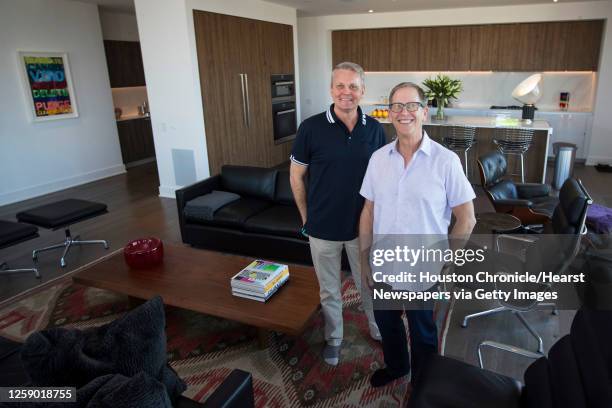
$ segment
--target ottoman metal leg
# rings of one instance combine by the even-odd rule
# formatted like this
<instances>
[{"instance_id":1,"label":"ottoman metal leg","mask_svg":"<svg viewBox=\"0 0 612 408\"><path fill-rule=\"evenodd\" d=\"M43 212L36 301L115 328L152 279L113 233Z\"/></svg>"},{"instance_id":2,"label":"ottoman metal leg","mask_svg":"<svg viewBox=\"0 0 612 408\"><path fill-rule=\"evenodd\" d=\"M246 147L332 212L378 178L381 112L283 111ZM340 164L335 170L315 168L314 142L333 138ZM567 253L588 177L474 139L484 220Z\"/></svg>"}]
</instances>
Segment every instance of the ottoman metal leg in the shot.
<instances>
[{"instance_id":1,"label":"ottoman metal leg","mask_svg":"<svg viewBox=\"0 0 612 408\"><path fill-rule=\"evenodd\" d=\"M21 268L9 269L8 264L5 262L0 264L0 274L22 273L34 272L36 278L40 279L40 275L37 269L38 268Z\"/></svg>"},{"instance_id":2,"label":"ottoman metal leg","mask_svg":"<svg viewBox=\"0 0 612 408\"><path fill-rule=\"evenodd\" d=\"M65 248L60 259L60 266L65 268L66 264L66 260L65 259L69 251L72 246L91 245L99 244L104 246L105 250L109 248L108 242L105 240L78 240L79 236L72 237L69 229L65 230L66 237L65 241L62 243L39 249L34 250L32 254L34 260L36 260L39 252L43 252L46 251L61 248Z\"/></svg>"}]
</instances>

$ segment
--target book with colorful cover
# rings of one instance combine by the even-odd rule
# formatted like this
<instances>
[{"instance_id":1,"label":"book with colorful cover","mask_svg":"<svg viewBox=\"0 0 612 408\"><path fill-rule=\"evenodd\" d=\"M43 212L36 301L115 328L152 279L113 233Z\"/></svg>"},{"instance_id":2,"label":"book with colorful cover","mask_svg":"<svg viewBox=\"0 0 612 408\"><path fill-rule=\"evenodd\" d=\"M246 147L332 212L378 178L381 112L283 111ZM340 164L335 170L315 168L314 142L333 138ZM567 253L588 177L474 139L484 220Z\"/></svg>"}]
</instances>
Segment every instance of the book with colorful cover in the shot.
<instances>
[{"instance_id":1,"label":"book with colorful cover","mask_svg":"<svg viewBox=\"0 0 612 408\"><path fill-rule=\"evenodd\" d=\"M288 279L289 275L288 270L284 270L267 284L263 287L249 283L244 283L240 280L231 280L231 288L237 288L245 290L264 295L280 282L281 284Z\"/></svg>"},{"instance_id":2,"label":"book with colorful cover","mask_svg":"<svg viewBox=\"0 0 612 408\"><path fill-rule=\"evenodd\" d=\"M272 288L268 293L264 294L254 293L254 292L237 288L232 288L232 295L261 302L266 302L271 296L277 292L279 288L283 286L284 283L288 280L289 276L287 274L286 277Z\"/></svg>"},{"instance_id":3,"label":"book with colorful cover","mask_svg":"<svg viewBox=\"0 0 612 408\"><path fill-rule=\"evenodd\" d=\"M257 288L264 292L266 287L276 278L285 271L288 273L288 266L267 261L259 260L255 260L242 270L232 277L231 282L239 283L248 287Z\"/></svg>"}]
</instances>

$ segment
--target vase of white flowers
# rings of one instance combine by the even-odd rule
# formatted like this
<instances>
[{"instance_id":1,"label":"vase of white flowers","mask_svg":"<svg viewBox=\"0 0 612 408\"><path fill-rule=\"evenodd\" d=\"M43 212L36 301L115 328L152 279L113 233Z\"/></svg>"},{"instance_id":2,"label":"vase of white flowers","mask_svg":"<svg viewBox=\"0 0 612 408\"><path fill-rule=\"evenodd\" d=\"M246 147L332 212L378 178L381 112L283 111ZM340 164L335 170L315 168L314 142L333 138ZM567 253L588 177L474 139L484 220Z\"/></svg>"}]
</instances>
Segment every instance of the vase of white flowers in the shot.
<instances>
[{"instance_id":1,"label":"vase of white flowers","mask_svg":"<svg viewBox=\"0 0 612 408\"><path fill-rule=\"evenodd\" d=\"M427 98L430 100L436 100L437 110L435 117L437 119L444 119L444 107L448 105L448 102L452 99L456 99L458 95L462 90L462 82L458 79L452 79L448 76L439 74L434 78L429 78L424 81L423 84L427 89L425 93Z\"/></svg>"}]
</instances>

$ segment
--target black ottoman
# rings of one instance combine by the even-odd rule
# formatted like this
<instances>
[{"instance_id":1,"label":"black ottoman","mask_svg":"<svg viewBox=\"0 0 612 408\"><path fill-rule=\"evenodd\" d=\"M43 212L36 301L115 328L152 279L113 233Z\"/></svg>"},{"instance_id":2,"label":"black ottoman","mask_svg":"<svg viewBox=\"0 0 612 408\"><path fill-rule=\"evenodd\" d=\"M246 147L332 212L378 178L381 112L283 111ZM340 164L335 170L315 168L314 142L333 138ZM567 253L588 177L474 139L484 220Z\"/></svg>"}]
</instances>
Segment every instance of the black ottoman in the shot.
<instances>
[{"instance_id":1,"label":"black ottoman","mask_svg":"<svg viewBox=\"0 0 612 408\"><path fill-rule=\"evenodd\" d=\"M38 237L38 230L35 226L9 221L0 220L0 249L4 248ZM36 268L9 269L7 263L3 262L0 265L0 274L28 272L34 272L37 278L41 278Z\"/></svg>"},{"instance_id":2,"label":"black ottoman","mask_svg":"<svg viewBox=\"0 0 612 408\"><path fill-rule=\"evenodd\" d=\"M69 228L72 224L101 215L107 212L107 208L106 204L76 199L67 199L37 207L21 212L17 214L17 219L22 222L33 224L45 228L55 230L62 228L65 229L66 240L62 243L39 249L33 250L32 256L35 261L38 253L59 248L65 248L59 263L62 267L66 266L65 258L71 246L76 245L102 244L107 250L109 246L106 240L79 240L78 237L73 238Z\"/></svg>"}]
</instances>

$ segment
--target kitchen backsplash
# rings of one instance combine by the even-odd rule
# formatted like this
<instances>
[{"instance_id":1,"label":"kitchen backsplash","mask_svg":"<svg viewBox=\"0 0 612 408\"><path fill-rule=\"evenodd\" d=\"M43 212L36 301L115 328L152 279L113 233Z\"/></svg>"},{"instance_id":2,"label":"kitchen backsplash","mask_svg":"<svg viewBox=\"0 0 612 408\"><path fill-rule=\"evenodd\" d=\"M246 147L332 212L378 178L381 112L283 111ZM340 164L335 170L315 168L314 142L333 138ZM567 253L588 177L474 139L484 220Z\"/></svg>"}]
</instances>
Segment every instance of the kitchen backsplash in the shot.
<instances>
[{"instance_id":1,"label":"kitchen backsplash","mask_svg":"<svg viewBox=\"0 0 612 408\"><path fill-rule=\"evenodd\" d=\"M148 105L147 91L145 86L140 87L112 88L112 92L114 107L122 109L122 116L138 115L138 106L146 101Z\"/></svg>"},{"instance_id":2,"label":"kitchen backsplash","mask_svg":"<svg viewBox=\"0 0 612 408\"><path fill-rule=\"evenodd\" d=\"M452 106L460 108L483 108L492 105L522 105L511 97L512 91L518 84L533 73L521 72L450 72L444 74L463 81L463 90L458 99L452 102ZM559 92L570 92L569 110L586 111L592 111L593 102L596 83L596 73L563 72L544 73L540 88L542 95L540 101L535 105L541 110L559 110ZM421 85L426 78L435 76L438 72L395 72L393 73L366 73L366 94L362 103L373 103L382 102L383 98L387 97L391 88L400 82L411 81Z\"/></svg>"}]
</instances>

